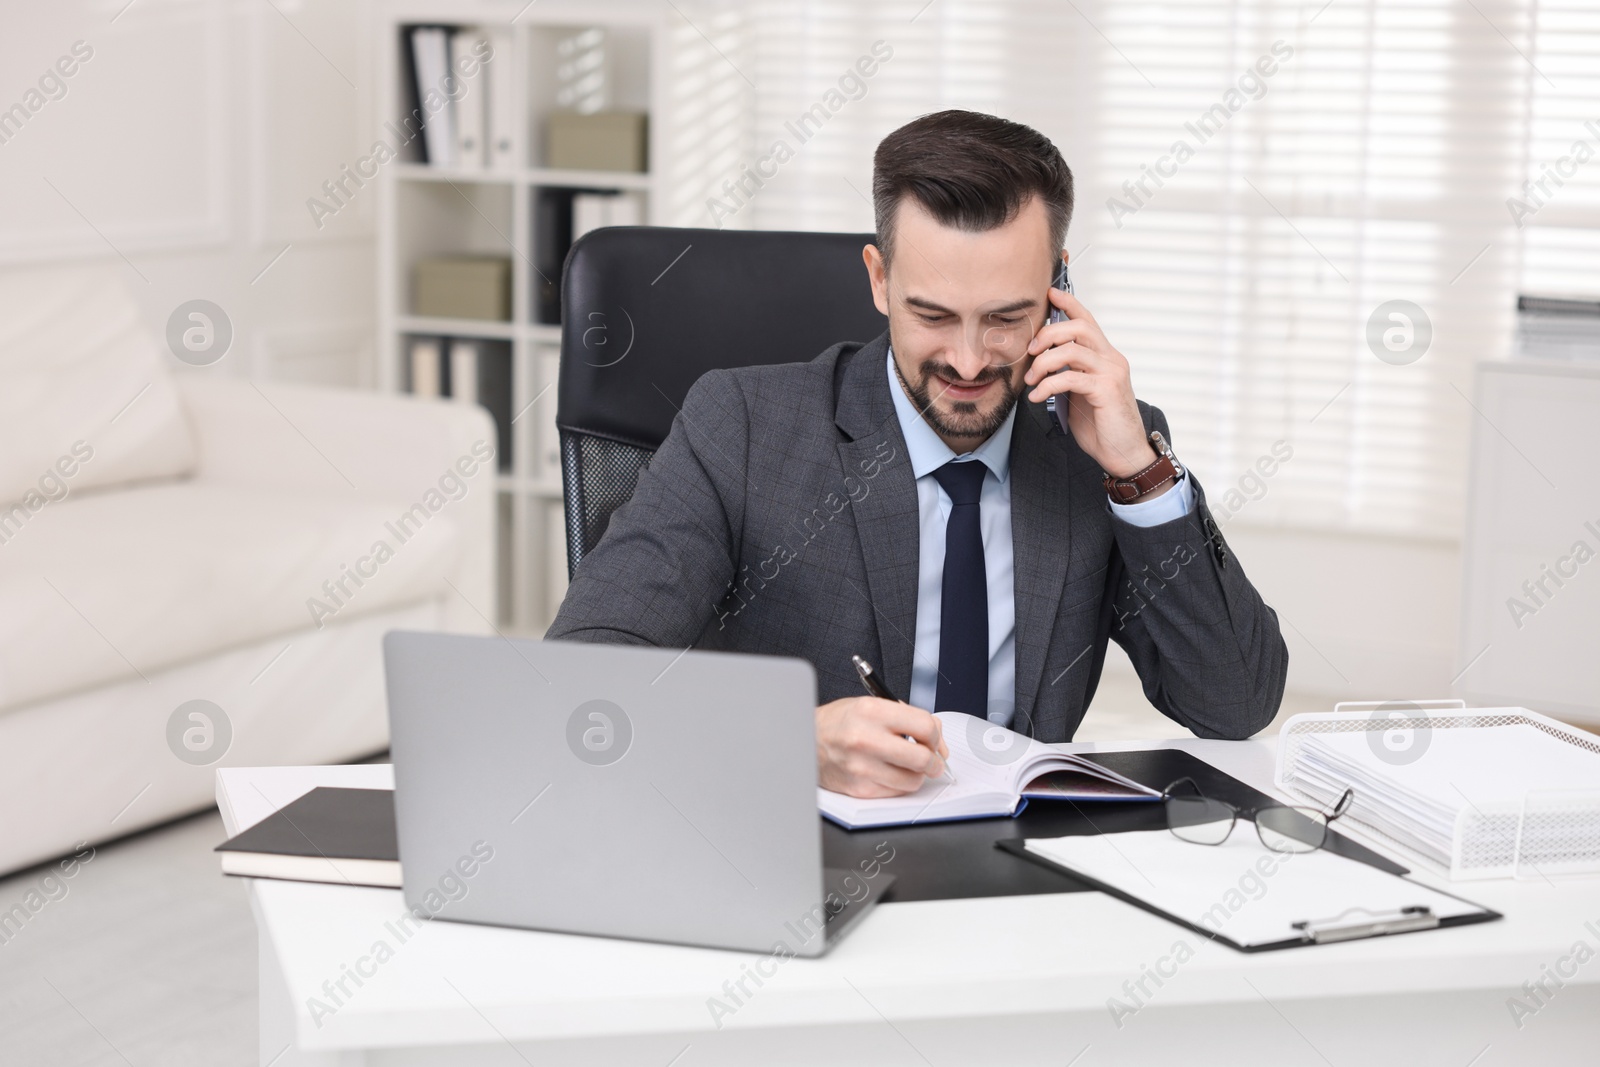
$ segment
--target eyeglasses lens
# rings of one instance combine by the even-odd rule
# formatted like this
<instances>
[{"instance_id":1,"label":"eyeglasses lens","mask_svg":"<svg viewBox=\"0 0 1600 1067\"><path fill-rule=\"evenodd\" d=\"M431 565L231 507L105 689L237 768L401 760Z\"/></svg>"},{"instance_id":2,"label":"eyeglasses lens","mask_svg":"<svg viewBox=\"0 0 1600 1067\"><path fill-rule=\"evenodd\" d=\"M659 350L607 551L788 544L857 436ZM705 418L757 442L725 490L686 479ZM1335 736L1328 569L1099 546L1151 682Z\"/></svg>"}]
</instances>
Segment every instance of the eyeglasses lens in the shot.
<instances>
[{"instance_id":1,"label":"eyeglasses lens","mask_svg":"<svg viewBox=\"0 0 1600 1067\"><path fill-rule=\"evenodd\" d=\"M1167 820L1172 833L1184 841L1200 844L1215 845L1226 839L1232 828L1235 817L1234 810L1226 803L1209 798L1184 796L1180 797L1168 797L1165 801Z\"/></svg>"},{"instance_id":2,"label":"eyeglasses lens","mask_svg":"<svg viewBox=\"0 0 1600 1067\"><path fill-rule=\"evenodd\" d=\"M1271 807L1259 811L1256 816L1258 834L1263 843L1273 851L1291 853L1314 851L1323 845L1327 831L1326 817L1313 809L1286 807Z\"/></svg>"}]
</instances>

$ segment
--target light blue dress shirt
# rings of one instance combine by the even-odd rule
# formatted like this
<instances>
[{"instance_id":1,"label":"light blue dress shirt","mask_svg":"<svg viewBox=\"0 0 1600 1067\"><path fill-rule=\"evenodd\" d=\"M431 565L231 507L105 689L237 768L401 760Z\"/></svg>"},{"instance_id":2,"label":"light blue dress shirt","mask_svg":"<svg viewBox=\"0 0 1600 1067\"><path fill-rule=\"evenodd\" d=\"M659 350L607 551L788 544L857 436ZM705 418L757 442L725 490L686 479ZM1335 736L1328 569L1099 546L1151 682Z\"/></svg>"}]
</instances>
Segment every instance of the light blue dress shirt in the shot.
<instances>
[{"instance_id":1,"label":"light blue dress shirt","mask_svg":"<svg viewBox=\"0 0 1600 1067\"><path fill-rule=\"evenodd\" d=\"M1015 712L1015 638L1014 565L1009 474L1009 455L1016 407L993 435L971 452L957 456L922 418L895 373L891 349L886 364L890 390L915 477L919 509L919 566L916 626L909 702L917 707L935 711L946 528L953 503L931 473L950 461L983 463L988 469L980 494L980 524L985 556L989 632L988 720L1009 728ZM1117 519L1148 528L1187 515L1193 508L1193 488L1186 476L1170 491L1152 500L1126 505L1106 503Z\"/></svg>"}]
</instances>

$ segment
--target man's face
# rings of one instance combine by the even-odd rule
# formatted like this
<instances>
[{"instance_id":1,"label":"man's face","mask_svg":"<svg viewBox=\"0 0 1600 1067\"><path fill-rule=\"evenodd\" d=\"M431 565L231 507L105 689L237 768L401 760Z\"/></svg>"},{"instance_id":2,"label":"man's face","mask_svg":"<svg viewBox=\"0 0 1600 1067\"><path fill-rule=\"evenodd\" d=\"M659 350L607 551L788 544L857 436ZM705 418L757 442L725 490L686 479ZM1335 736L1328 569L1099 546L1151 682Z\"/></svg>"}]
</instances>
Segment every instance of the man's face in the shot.
<instances>
[{"instance_id":1,"label":"man's face","mask_svg":"<svg viewBox=\"0 0 1600 1067\"><path fill-rule=\"evenodd\" d=\"M864 251L876 305L888 318L895 363L902 383L927 422L958 454L976 448L1003 424L1022 388L1029 342L1043 323L1057 253L1052 249L1047 215L1042 201L1032 197L1012 221L996 229L973 234L940 224L911 196L902 200L896 217L893 266L886 273L878 248L868 245Z\"/></svg>"}]
</instances>

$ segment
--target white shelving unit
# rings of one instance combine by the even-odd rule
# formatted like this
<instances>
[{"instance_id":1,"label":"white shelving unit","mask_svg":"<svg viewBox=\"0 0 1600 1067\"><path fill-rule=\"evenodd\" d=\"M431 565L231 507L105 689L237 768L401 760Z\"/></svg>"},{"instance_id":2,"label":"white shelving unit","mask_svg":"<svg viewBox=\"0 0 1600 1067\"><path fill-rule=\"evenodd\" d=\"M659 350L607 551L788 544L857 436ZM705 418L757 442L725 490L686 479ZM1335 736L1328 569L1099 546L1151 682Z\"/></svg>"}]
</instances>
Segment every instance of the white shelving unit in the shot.
<instances>
[{"instance_id":1,"label":"white shelving unit","mask_svg":"<svg viewBox=\"0 0 1600 1067\"><path fill-rule=\"evenodd\" d=\"M422 335L498 342L511 361L511 460L496 478L501 533L499 550L500 596L497 624L511 632L542 635L566 586L560 474L554 425L556 409L555 368L562 327L536 321L535 200L541 187L629 191L642 195L646 223L661 219L667 136L663 85L668 69L668 5L596 0L578 4L561 0L449 3L435 1L386 3L378 12L379 121L398 124L408 107L406 28L422 24L501 29L509 35L510 52L490 60L513 63L511 112L516 166L499 170L434 166L417 161L415 151L383 166L378 177L378 386L385 391L404 390L408 339ZM411 315L411 267L421 257L460 254L508 256L512 262L512 319L508 323ZM648 115L648 173L551 169L544 158L545 118L555 110L599 110L645 111Z\"/></svg>"}]
</instances>

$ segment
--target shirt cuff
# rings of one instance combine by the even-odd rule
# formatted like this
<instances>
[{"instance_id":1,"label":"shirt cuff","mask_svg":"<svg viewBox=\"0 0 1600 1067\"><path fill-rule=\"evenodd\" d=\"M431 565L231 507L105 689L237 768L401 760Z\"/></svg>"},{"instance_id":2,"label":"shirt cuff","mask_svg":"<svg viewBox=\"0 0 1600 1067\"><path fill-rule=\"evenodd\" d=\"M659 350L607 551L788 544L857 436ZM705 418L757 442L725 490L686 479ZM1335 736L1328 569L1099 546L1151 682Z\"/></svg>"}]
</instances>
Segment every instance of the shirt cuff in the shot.
<instances>
[{"instance_id":1,"label":"shirt cuff","mask_svg":"<svg viewBox=\"0 0 1600 1067\"><path fill-rule=\"evenodd\" d=\"M1186 472L1169 491L1154 499L1127 504L1123 504L1108 500L1109 509L1118 519L1139 527L1152 527L1184 517L1193 510L1194 500L1193 486Z\"/></svg>"}]
</instances>

